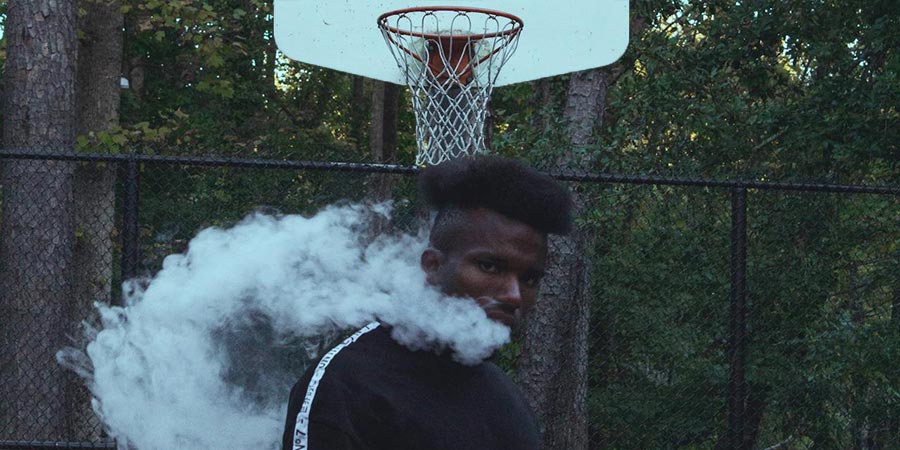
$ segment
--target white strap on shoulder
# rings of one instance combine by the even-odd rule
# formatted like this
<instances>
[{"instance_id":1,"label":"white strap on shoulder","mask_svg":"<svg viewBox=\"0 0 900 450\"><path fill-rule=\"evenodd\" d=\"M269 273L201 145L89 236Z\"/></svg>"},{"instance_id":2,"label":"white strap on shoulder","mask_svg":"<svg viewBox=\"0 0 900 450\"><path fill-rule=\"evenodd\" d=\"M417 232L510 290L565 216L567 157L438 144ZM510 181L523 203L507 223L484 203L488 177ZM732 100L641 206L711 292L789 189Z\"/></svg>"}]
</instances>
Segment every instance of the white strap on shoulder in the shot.
<instances>
[{"instance_id":1,"label":"white strap on shoulder","mask_svg":"<svg viewBox=\"0 0 900 450\"><path fill-rule=\"evenodd\" d=\"M293 450L307 450L309 446L309 437L308 432L310 411L318 386L324 375L327 367L339 352L351 344L357 341L363 335L373 330L379 326L379 322L372 322L356 332L352 335L333 348L322 357L315 370L309 383L305 397L300 410L297 416L293 438Z\"/></svg>"}]
</instances>

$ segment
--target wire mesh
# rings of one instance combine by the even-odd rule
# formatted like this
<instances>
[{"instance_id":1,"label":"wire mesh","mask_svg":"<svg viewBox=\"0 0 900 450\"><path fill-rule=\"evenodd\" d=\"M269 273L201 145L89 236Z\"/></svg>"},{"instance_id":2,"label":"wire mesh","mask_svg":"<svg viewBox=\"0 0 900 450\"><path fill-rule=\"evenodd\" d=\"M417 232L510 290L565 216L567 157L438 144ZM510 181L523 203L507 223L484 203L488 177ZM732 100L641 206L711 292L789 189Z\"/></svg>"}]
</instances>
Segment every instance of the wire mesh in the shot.
<instances>
[{"instance_id":1,"label":"wire mesh","mask_svg":"<svg viewBox=\"0 0 900 450\"><path fill-rule=\"evenodd\" d=\"M583 202L579 224L592 238L584 254L591 263L588 405L591 449L812 449L888 449L900 447L900 372L894 363L900 356L900 202L896 195L859 194L835 185L830 193L797 185L781 186L795 191L751 185L747 190L747 286L745 355L738 406L741 430L735 446L729 399L735 386L731 360L732 190L741 185L712 180L653 179L605 174L579 175L571 171L556 174L569 180ZM412 168L378 166L308 165L282 161L146 159L133 163L140 176L128 173L128 156L101 163L13 158L6 155L2 188L3 228L31 219L33 235L2 242L4 254L17 257L4 268L0 355L0 448L112 446L90 408L88 396L73 375L59 368L55 353L78 335L78 323L88 317L90 301L117 301L126 254L136 256L136 275L156 273L166 255L183 252L188 241L204 227L231 225L252 211L310 214L333 202L392 199L397 206L393 222L384 227L414 232L421 223ZM63 179L72 181L73 222L57 227L48 222L63 198L47 188ZM43 249L72 238L72 275L56 276L61 258ZM128 219L135 222L137 249L122 248ZM132 219L127 215L129 191L139 191L139 207Z\"/></svg>"},{"instance_id":2,"label":"wire mesh","mask_svg":"<svg viewBox=\"0 0 900 450\"><path fill-rule=\"evenodd\" d=\"M599 239L596 261L591 330L590 412L593 448L713 448L715 437L710 431L723 429L727 417L726 404L728 373L727 347L724 341L728 336L729 236L729 201L726 191L659 186L635 186L619 185L606 189L597 206L603 211L596 219Z\"/></svg>"},{"instance_id":3,"label":"wire mesh","mask_svg":"<svg viewBox=\"0 0 900 450\"><path fill-rule=\"evenodd\" d=\"M434 164L462 156L486 152L485 127L492 90L499 72L515 51L522 26L521 19L496 12L464 8L437 8L416 8L388 13L380 17L378 23L387 44L409 86L416 119L416 137L418 148L416 159L417 165Z\"/></svg>"},{"instance_id":4,"label":"wire mesh","mask_svg":"<svg viewBox=\"0 0 900 450\"><path fill-rule=\"evenodd\" d=\"M93 301L110 302L117 255L115 243L114 167L85 163L34 160L26 161L4 161L2 184L3 217L2 265L0 316L0 404L0 441L25 443L67 441L84 443L104 441L102 426L91 411L88 392L79 379L57 363L57 352L67 346L78 345L82 322L90 320Z\"/></svg>"},{"instance_id":5,"label":"wire mesh","mask_svg":"<svg viewBox=\"0 0 900 450\"><path fill-rule=\"evenodd\" d=\"M141 248L138 275L150 275L159 270L165 255L184 252L189 241L203 228L231 226L251 213L312 215L326 205L340 203L392 201L395 205L392 223L385 225L397 230L416 231L418 224L415 208L415 183L411 177L385 174L302 171L274 168L250 170L231 167L196 167L180 165L145 165L141 175L142 190L140 216Z\"/></svg>"},{"instance_id":6,"label":"wire mesh","mask_svg":"<svg viewBox=\"0 0 900 450\"><path fill-rule=\"evenodd\" d=\"M888 449L900 446L900 434L897 422L900 400L895 394L900 380L900 370L888 361L897 360L900 331L900 287L897 283L900 258L897 226L900 210L897 198L840 194L780 193L759 191L751 194L748 279L749 305L748 317L749 341L747 364L748 417L762 449L779 444L786 448L853 448Z\"/></svg>"}]
</instances>

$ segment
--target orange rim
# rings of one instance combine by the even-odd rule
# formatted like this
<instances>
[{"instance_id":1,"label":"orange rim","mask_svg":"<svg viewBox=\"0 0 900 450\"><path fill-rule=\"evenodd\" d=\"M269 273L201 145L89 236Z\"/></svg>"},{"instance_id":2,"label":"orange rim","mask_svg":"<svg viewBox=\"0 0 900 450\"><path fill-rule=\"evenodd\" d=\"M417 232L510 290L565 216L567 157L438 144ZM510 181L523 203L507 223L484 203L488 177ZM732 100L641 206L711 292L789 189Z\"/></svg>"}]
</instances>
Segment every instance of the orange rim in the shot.
<instances>
[{"instance_id":1,"label":"orange rim","mask_svg":"<svg viewBox=\"0 0 900 450\"><path fill-rule=\"evenodd\" d=\"M443 36L439 34L431 33L415 32L401 29L388 25L387 19L393 16L397 16L417 12L435 12L439 11L454 12L478 13L493 16L499 16L510 20L515 24L510 29L492 33L488 33L465 35L471 40L476 40L492 38L511 35L518 33L522 28L524 23L521 18L511 14L499 11L478 8L462 7L417 7L401 9L385 13L378 17L378 26L384 30L397 34L424 38L427 39L437 39Z\"/></svg>"}]
</instances>

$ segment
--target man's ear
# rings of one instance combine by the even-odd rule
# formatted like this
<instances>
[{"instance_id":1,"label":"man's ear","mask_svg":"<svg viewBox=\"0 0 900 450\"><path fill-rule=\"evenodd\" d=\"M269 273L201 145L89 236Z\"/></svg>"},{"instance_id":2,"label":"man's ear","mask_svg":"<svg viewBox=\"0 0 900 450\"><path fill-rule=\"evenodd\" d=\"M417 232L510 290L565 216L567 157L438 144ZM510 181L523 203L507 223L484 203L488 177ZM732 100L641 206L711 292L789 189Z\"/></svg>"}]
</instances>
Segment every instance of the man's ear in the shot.
<instances>
[{"instance_id":1,"label":"man's ear","mask_svg":"<svg viewBox=\"0 0 900 450\"><path fill-rule=\"evenodd\" d=\"M439 250L430 247L424 250L420 258L420 265L426 276L426 281L430 284L436 284L437 280L437 274L441 267L444 263L445 259L444 253Z\"/></svg>"}]
</instances>

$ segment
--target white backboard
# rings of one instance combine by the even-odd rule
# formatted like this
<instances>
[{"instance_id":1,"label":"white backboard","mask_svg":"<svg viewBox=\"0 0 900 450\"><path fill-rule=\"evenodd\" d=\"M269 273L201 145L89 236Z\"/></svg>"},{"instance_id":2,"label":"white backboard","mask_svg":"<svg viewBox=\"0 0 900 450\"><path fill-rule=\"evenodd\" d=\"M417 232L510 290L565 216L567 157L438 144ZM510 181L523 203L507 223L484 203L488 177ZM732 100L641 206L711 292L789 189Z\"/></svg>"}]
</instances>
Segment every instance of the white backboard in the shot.
<instances>
[{"instance_id":1,"label":"white backboard","mask_svg":"<svg viewBox=\"0 0 900 450\"><path fill-rule=\"evenodd\" d=\"M559 1L529 0L472 0L468 1L428 0L274 0L274 27L276 43L284 54L294 60L403 85L405 80L377 25L377 18L385 12L412 7L463 6L501 11L517 16L525 22L516 52L500 73L495 86L517 83L611 64L622 55L628 44L629 7L628 0L581 0Z\"/></svg>"}]
</instances>

